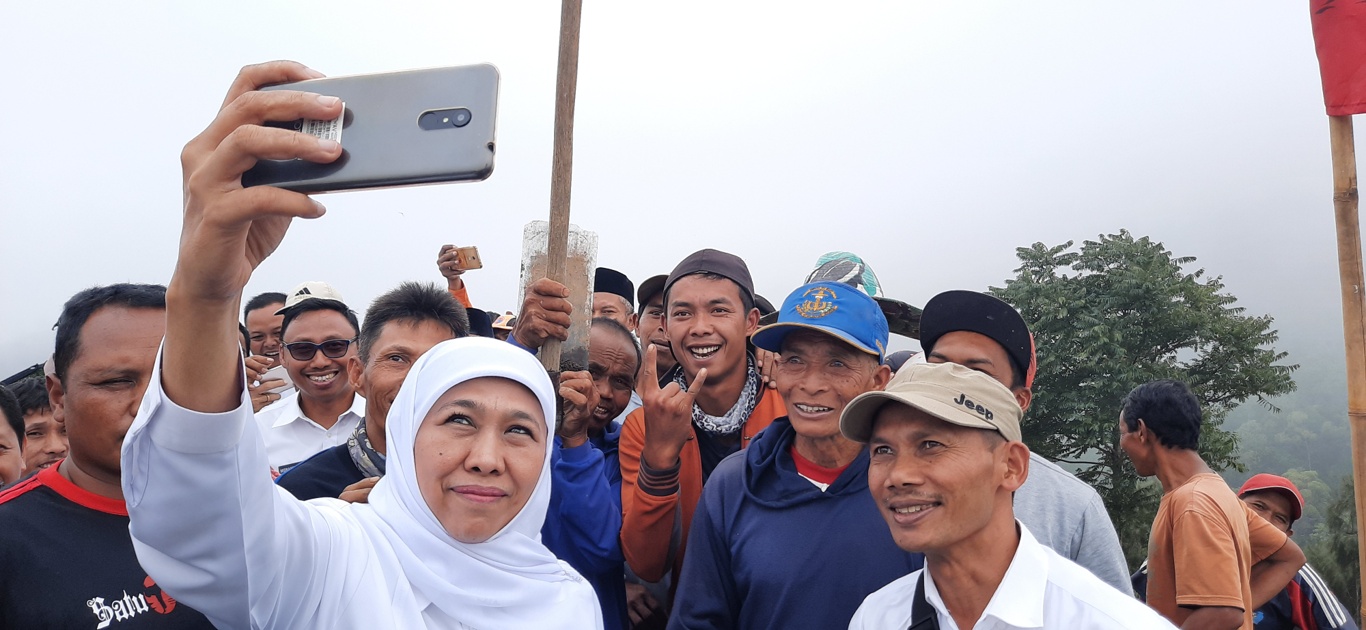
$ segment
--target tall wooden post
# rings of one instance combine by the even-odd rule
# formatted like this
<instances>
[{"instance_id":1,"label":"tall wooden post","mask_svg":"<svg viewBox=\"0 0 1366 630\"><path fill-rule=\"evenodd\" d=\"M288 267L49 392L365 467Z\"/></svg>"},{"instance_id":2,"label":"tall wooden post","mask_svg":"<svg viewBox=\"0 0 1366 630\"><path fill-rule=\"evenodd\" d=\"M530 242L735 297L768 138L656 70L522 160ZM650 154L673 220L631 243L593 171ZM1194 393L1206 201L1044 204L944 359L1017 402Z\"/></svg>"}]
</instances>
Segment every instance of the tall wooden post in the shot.
<instances>
[{"instance_id":1,"label":"tall wooden post","mask_svg":"<svg viewBox=\"0 0 1366 630\"><path fill-rule=\"evenodd\" d=\"M1366 529L1361 526L1366 523L1366 280L1363 273L1363 260L1358 209L1357 171L1354 148L1352 116L1329 116L1329 125L1334 187L1334 204L1345 338L1348 397L1348 413L1352 438L1353 468L1356 521L1358 525L1358 561L1362 576L1366 576ZM1365 597L1360 614L1366 615Z\"/></svg>"}]
</instances>

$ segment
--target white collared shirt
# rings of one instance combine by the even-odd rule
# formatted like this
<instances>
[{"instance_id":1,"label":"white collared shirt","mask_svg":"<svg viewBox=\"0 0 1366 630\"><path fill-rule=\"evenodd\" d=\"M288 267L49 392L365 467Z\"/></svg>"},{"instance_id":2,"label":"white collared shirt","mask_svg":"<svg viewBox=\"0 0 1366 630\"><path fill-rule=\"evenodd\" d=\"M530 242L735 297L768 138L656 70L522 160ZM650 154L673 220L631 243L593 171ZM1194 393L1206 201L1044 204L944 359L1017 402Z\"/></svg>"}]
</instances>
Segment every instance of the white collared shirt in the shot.
<instances>
[{"instance_id":1,"label":"white collared shirt","mask_svg":"<svg viewBox=\"0 0 1366 630\"><path fill-rule=\"evenodd\" d=\"M281 472L321 451L344 443L362 420L365 410L365 400L359 393L355 394L350 408L340 416L330 429L322 427L304 414L299 404L299 395L296 389L293 394L267 406L255 415L267 450L267 456L272 469Z\"/></svg>"},{"instance_id":2,"label":"white collared shirt","mask_svg":"<svg viewBox=\"0 0 1366 630\"><path fill-rule=\"evenodd\" d=\"M1020 542L1010 565L980 618L970 630L1098 629L1139 630L1174 628L1170 622L1136 599L1111 587L1085 569L1038 542L1019 521ZM904 630L911 624L914 593L922 574L926 577L925 598L936 611L940 630L960 630L948 611L933 581L922 569L899 579L869 595L852 618L849 630Z\"/></svg>"}]
</instances>

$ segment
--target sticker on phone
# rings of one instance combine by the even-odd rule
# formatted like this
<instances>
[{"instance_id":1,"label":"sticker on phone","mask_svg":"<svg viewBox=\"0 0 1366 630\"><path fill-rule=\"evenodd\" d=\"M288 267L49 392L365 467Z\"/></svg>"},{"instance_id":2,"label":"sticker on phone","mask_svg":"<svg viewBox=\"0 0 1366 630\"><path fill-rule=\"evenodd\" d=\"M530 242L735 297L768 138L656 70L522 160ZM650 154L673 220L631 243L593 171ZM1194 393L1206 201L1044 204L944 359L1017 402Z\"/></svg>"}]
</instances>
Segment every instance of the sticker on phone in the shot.
<instances>
[{"instance_id":1,"label":"sticker on phone","mask_svg":"<svg viewBox=\"0 0 1366 630\"><path fill-rule=\"evenodd\" d=\"M334 119L328 120L302 119L297 130L323 140L330 140L340 143L342 138L343 120L345 116L345 103L343 102L342 113Z\"/></svg>"}]
</instances>

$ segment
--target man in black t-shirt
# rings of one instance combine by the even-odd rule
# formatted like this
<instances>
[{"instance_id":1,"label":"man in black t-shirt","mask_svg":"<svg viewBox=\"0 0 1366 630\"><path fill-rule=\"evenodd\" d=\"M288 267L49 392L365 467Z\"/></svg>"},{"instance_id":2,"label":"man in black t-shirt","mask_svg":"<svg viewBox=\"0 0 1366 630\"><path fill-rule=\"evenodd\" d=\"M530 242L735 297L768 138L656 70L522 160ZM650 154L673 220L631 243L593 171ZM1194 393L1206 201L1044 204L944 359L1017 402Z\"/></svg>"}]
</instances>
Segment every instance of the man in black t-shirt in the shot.
<instances>
[{"instance_id":1,"label":"man in black t-shirt","mask_svg":"<svg viewBox=\"0 0 1366 630\"><path fill-rule=\"evenodd\" d=\"M0 628L212 628L207 619L162 591L138 564L129 533L129 521L121 485L120 443L133 420L150 377L165 327L165 290L162 286L121 284L84 290L67 302L57 324L55 374L46 380L56 418L67 427L69 446L67 458L0 494Z\"/></svg>"}]
</instances>

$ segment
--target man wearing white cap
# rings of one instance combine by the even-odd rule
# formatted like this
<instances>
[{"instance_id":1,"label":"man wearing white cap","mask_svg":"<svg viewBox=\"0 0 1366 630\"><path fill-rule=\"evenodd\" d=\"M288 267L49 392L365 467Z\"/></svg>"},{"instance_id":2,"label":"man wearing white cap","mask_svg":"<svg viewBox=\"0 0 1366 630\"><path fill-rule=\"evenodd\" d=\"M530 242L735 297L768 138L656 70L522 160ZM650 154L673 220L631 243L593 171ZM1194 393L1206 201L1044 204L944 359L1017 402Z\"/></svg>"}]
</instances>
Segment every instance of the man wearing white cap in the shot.
<instances>
[{"instance_id":1,"label":"man wearing white cap","mask_svg":"<svg viewBox=\"0 0 1366 630\"><path fill-rule=\"evenodd\" d=\"M344 302L340 293L326 283L311 281L300 285L289 293L285 305L276 313L284 316L282 331L285 351L281 353L281 360L297 390L296 394L279 397L255 415L267 448L269 464L276 473L281 473L321 451L344 443L360 423L364 413L364 399L358 395L347 377L346 368L348 360L356 354L359 325L357 316ZM250 375L258 381L261 375Z\"/></svg>"},{"instance_id":2,"label":"man wearing white cap","mask_svg":"<svg viewBox=\"0 0 1366 630\"><path fill-rule=\"evenodd\" d=\"M1019 423L1022 412L1010 390L991 377L956 364L908 365L893 378L886 390L864 393L849 403L841 417L841 431L846 438L870 444L869 488L899 548L926 554L926 568L899 579L868 596L851 621L850 629L1091 628L1148 629L1173 627L1153 611L1042 544L1014 516L1011 498L1029 475L1029 450L1021 441Z\"/></svg>"}]
</instances>

